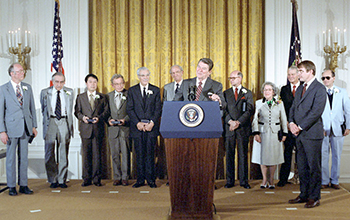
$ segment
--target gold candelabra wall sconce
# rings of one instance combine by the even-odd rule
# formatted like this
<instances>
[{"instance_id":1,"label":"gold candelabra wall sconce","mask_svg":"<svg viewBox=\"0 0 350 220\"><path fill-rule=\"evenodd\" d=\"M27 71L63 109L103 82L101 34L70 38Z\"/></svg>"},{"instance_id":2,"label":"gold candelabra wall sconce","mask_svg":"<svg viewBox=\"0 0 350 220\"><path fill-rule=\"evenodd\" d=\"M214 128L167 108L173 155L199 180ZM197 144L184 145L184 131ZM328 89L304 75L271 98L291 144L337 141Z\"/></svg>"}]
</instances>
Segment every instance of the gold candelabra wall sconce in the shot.
<instances>
[{"instance_id":1,"label":"gold candelabra wall sconce","mask_svg":"<svg viewBox=\"0 0 350 220\"><path fill-rule=\"evenodd\" d=\"M330 59L329 68L330 69L334 72L335 72L335 70L338 66L338 56L343 53L347 50L346 43L346 28L342 33L336 26L333 33L332 34L330 28L327 34L327 38L324 30L323 35L323 41L325 44L324 48L323 48L325 53L330 55ZM333 46L332 44L333 41Z\"/></svg>"},{"instance_id":2,"label":"gold candelabra wall sconce","mask_svg":"<svg viewBox=\"0 0 350 220\"><path fill-rule=\"evenodd\" d=\"M28 41L30 33L29 31L25 31L24 36L24 45L22 44L22 40L21 31L19 27L18 30L13 31L9 31L8 35L9 53L13 55L17 56L17 60L22 66L25 71L25 73L28 69L28 67L26 63L26 56L31 52L31 48L28 45Z\"/></svg>"}]
</instances>

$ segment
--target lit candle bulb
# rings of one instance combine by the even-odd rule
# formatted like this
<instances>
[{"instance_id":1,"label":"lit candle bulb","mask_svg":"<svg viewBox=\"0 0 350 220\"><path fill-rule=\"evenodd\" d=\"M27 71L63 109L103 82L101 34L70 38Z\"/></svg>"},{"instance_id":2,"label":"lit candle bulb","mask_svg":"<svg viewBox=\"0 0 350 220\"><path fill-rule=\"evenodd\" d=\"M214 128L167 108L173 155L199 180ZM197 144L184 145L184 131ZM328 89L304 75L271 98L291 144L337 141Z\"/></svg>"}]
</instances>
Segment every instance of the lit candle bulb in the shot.
<instances>
[{"instance_id":1,"label":"lit candle bulb","mask_svg":"<svg viewBox=\"0 0 350 220\"><path fill-rule=\"evenodd\" d=\"M21 41L21 31L19 27L18 29L18 42L20 45Z\"/></svg>"},{"instance_id":2,"label":"lit candle bulb","mask_svg":"<svg viewBox=\"0 0 350 220\"><path fill-rule=\"evenodd\" d=\"M9 30L8 35L8 41L9 49L12 45L11 44L11 33Z\"/></svg>"},{"instance_id":3,"label":"lit candle bulb","mask_svg":"<svg viewBox=\"0 0 350 220\"><path fill-rule=\"evenodd\" d=\"M15 44L15 36L14 31L11 32L12 38L12 47L13 47L17 46Z\"/></svg>"}]
</instances>

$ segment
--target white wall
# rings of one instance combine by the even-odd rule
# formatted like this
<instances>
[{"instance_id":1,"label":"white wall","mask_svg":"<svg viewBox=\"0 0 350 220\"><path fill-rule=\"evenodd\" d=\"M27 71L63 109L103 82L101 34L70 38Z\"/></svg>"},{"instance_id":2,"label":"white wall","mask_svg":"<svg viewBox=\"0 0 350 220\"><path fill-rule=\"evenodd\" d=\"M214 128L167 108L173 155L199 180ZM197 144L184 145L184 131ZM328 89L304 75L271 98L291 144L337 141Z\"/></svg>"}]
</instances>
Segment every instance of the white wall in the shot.
<instances>
[{"instance_id":1,"label":"white wall","mask_svg":"<svg viewBox=\"0 0 350 220\"><path fill-rule=\"evenodd\" d=\"M347 42L350 43L350 38L349 34L350 28L350 1L346 0L298 0L298 19L301 42L302 56L302 60L310 60L315 63L317 72L316 76L319 81L323 70L328 62L323 51L322 38L322 32L335 27L347 30ZM286 74L288 65L292 18L292 5L290 0L266 0L266 15L265 19L266 23L265 36L265 76L266 80L274 82L280 87L286 83ZM336 70L336 78L335 85L348 89L347 90L350 96L350 47L347 45L347 51L339 57L338 66ZM341 171L340 182L350 182L350 145L350 137L346 136L344 143L341 164Z\"/></svg>"},{"instance_id":2,"label":"white wall","mask_svg":"<svg viewBox=\"0 0 350 220\"><path fill-rule=\"evenodd\" d=\"M30 45L32 49L29 60L30 71L27 72L27 76L24 81L32 84L37 112L39 135L29 147L29 178L46 178L44 163L44 142L42 136L42 118L40 110L40 91L44 88L49 86L50 79L52 74L50 68L52 57L51 53L52 49L53 28L54 6L55 0L41 0L0 0L0 84L2 85L10 79L7 72L8 66L15 61L14 57L8 53L7 34L9 30L14 30L18 28L22 30L30 30L31 34ZM60 0L60 12L63 40L64 53L63 66L65 70L66 82L66 86L73 88L77 94L79 88L85 88L84 77L89 71L89 46L88 4L88 0ZM75 128L75 135L71 142L69 156L69 178L74 179L81 178L80 139L76 125ZM0 160L0 182L5 182L5 160ZM1 143L0 148L5 146Z\"/></svg>"}]
</instances>

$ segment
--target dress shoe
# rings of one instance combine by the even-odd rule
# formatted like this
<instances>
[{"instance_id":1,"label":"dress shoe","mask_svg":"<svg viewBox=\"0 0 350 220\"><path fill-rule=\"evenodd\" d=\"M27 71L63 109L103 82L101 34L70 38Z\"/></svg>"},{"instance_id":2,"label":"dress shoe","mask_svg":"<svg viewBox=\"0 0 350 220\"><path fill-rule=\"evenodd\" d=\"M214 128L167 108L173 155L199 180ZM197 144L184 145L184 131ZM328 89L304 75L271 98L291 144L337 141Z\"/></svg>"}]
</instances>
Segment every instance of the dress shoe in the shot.
<instances>
[{"instance_id":1,"label":"dress shoe","mask_svg":"<svg viewBox=\"0 0 350 220\"><path fill-rule=\"evenodd\" d=\"M92 185L91 181L85 180L84 181L81 186L84 187L91 185Z\"/></svg>"},{"instance_id":2,"label":"dress shoe","mask_svg":"<svg viewBox=\"0 0 350 220\"><path fill-rule=\"evenodd\" d=\"M318 200L309 199L307 203L306 203L304 207L307 208L313 208L320 205L320 201Z\"/></svg>"},{"instance_id":3,"label":"dress shoe","mask_svg":"<svg viewBox=\"0 0 350 220\"><path fill-rule=\"evenodd\" d=\"M113 186L123 185L122 184L122 180L116 180L113 182Z\"/></svg>"},{"instance_id":4,"label":"dress shoe","mask_svg":"<svg viewBox=\"0 0 350 220\"><path fill-rule=\"evenodd\" d=\"M137 182L131 187L136 188L138 188L145 185L144 184L143 182Z\"/></svg>"},{"instance_id":5,"label":"dress shoe","mask_svg":"<svg viewBox=\"0 0 350 220\"><path fill-rule=\"evenodd\" d=\"M224 187L225 188L231 188L235 186L234 183L226 183Z\"/></svg>"},{"instance_id":6,"label":"dress shoe","mask_svg":"<svg viewBox=\"0 0 350 220\"><path fill-rule=\"evenodd\" d=\"M151 187L149 188L157 188L157 184L156 186L155 182L150 182L147 184Z\"/></svg>"},{"instance_id":7,"label":"dress shoe","mask_svg":"<svg viewBox=\"0 0 350 220\"><path fill-rule=\"evenodd\" d=\"M16 190L16 187L9 187L9 195L12 196L16 196L18 194Z\"/></svg>"},{"instance_id":8,"label":"dress shoe","mask_svg":"<svg viewBox=\"0 0 350 220\"><path fill-rule=\"evenodd\" d=\"M166 184L166 186L169 186L169 180Z\"/></svg>"},{"instance_id":9,"label":"dress shoe","mask_svg":"<svg viewBox=\"0 0 350 220\"><path fill-rule=\"evenodd\" d=\"M324 189L329 188L329 185L322 185L321 188Z\"/></svg>"},{"instance_id":10,"label":"dress shoe","mask_svg":"<svg viewBox=\"0 0 350 220\"><path fill-rule=\"evenodd\" d=\"M338 184L331 184L331 188L333 188L337 190L341 188L340 187Z\"/></svg>"},{"instance_id":11,"label":"dress shoe","mask_svg":"<svg viewBox=\"0 0 350 220\"><path fill-rule=\"evenodd\" d=\"M284 187L286 184L287 183L283 181L279 181L277 184L278 187Z\"/></svg>"},{"instance_id":12,"label":"dress shoe","mask_svg":"<svg viewBox=\"0 0 350 220\"><path fill-rule=\"evenodd\" d=\"M19 191L21 193L27 194L31 194L34 192L32 190L27 187L29 186L20 186Z\"/></svg>"},{"instance_id":13,"label":"dress shoe","mask_svg":"<svg viewBox=\"0 0 350 220\"><path fill-rule=\"evenodd\" d=\"M128 186L129 185L128 180L122 180L122 185L124 186Z\"/></svg>"},{"instance_id":14,"label":"dress shoe","mask_svg":"<svg viewBox=\"0 0 350 220\"><path fill-rule=\"evenodd\" d=\"M50 188L56 188L60 185L56 182L55 183L51 183L50 186Z\"/></svg>"},{"instance_id":15,"label":"dress shoe","mask_svg":"<svg viewBox=\"0 0 350 220\"><path fill-rule=\"evenodd\" d=\"M268 183L267 181L265 185L263 184L260 185L260 188L263 189L267 188L268 187Z\"/></svg>"},{"instance_id":16,"label":"dress shoe","mask_svg":"<svg viewBox=\"0 0 350 220\"><path fill-rule=\"evenodd\" d=\"M246 189L251 189L251 186L247 183L243 185L240 186L243 187Z\"/></svg>"},{"instance_id":17,"label":"dress shoe","mask_svg":"<svg viewBox=\"0 0 350 220\"><path fill-rule=\"evenodd\" d=\"M94 181L94 185L99 187L102 186L102 183L99 181L95 182Z\"/></svg>"},{"instance_id":18,"label":"dress shoe","mask_svg":"<svg viewBox=\"0 0 350 220\"><path fill-rule=\"evenodd\" d=\"M59 187L61 188L65 188L69 187L65 184L67 183L65 183L59 184Z\"/></svg>"},{"instance_id":19,"label":"dress shoe","mask_svg":"<svg viewBox=\"0 0 350 220\"><path fill-rule=\"evenodd\" d=\"M289 200L288 203L293 204L300 203L304 203L308 202L308 199L304 199L299 196L297 198Z\"/></svg>"},{"instance_id":20,"label":"dress shoe","mask_svg":"<svg viewBox=\"0 0 350 220\"><path fill-rule=\"evenodd\" d=\"M275 185L269 185L269 189L275 189Z\"/></svg>"}]
</instances>

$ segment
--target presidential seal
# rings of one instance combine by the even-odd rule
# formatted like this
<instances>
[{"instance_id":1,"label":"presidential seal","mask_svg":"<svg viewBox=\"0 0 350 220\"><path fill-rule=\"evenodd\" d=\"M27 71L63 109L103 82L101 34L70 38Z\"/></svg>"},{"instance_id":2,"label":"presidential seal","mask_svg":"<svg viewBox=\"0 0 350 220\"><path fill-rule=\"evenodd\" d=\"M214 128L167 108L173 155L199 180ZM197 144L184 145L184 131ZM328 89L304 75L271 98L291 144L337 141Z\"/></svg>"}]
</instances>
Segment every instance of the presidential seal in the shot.
<instances>
[{"instance_id":1,"label":"presidential seal","mask_svg":"<svg viewBox=\"0 0 350 220\"><path fill-rule=\"evenodd\" d=\"M188 127L195 127L199 125L203 121L204 117L204 113L202 109L199 105L191 103L189 104L187 104L182 107L179 112L179 117L182 124Z\"/></svg>"}]
</instances>

